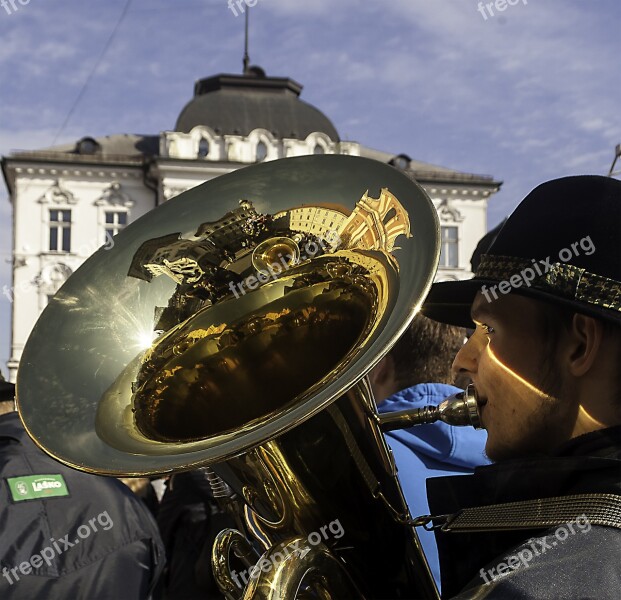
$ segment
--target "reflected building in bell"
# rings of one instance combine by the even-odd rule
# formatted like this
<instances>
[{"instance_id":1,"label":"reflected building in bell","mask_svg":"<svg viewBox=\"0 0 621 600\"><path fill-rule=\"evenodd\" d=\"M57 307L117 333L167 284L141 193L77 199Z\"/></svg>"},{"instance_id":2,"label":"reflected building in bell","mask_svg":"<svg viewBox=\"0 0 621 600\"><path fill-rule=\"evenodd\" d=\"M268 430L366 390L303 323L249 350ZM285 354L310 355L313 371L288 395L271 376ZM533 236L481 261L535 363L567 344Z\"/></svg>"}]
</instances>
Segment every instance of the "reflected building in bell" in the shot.
<instances>
[{"instance_id":1,"label":"reflected building in bell","mask_svg":"<svg viewBox=\"0 0 621 600\"><path fill-rule=\"evenodd\" d=\"M442 251L437 280L465 278L471 275L469 259L478 241L487 230L486 211L488 200L501 186L493 177L465 173L412 159L403 153L371 149L358 142L342 140L329 117L300 98L302 86L288 77L268 77L260 67L249 67L244 74L221 74L196 81L193 96L181 111L173 128L151 135L124 133L98 137L84 136L75 142L34 151L17 151L2 158L3 174L12 204L14 228L13 245L12 286L3 293L12 303L9 377L14 381L21 354L32 327L50 298L74 270L100 246L113 247L115 235L129 223L178 194L215 177L254 163L311 154L344 154L367 157L393 165L420 183L435 203L441 223ZM354 237L369 214L343 215L325 198L325 206L308 209L292 199L291 226L295 223L316 234L343 228ZM388 214L387 236L394 225L398 229L400 215ZM237 228L239 223L232 222L217 226ZM371 196L380 190L369 190Z\"/></svg>"},{"instance_id":2,"label":"reflected building in bell","mask_svg":"<svg viewBox=\"0 0 621 600\"><path fill-rule=\"evenodd\" d=\"M369 250L383 250L389 253L394 249L396 239L400 234L411 238L409 217L403 207L393 195L386 189L381 189L378 199L370 198L367 191L356 205L355 209L338 232L345 247L353 246Z\"/></svg>"}]
</instances>

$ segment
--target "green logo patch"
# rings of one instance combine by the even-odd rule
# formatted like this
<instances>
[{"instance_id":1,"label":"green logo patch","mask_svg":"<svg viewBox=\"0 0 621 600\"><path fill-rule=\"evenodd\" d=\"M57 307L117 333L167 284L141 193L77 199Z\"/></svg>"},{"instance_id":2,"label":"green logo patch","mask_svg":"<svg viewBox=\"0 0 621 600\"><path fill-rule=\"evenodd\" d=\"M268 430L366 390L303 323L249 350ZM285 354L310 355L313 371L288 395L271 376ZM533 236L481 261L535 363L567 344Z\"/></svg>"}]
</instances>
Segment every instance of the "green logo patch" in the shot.
<instances>
[{"instance_id":1,"label":"green logo patch","mask_svg":"<svg viewBox=\"0 0 621 600\"><path fill-rule=\"evenodd\" d=\"M52 497L69 496L68 488L61 473L53 475L35 475L7 478L13 501L15 502L27 500L43 499Z\"/></svg>"}]
</instances>

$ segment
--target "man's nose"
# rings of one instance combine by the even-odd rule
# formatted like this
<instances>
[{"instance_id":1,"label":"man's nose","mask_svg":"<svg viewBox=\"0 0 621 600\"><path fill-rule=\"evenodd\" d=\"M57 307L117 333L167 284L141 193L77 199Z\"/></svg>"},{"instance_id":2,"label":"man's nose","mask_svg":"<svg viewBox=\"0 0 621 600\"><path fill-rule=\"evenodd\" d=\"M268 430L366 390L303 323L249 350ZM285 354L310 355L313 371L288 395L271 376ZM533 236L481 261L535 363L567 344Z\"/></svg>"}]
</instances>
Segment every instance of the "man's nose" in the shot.
<instances>
[{"instance_id":1,"label":"man's nose","mask_svg":"<svg viewBox=\"0 0 621 600\"><path fill-rule=\"evenodd\" d=\"M467 376L471 377L478 369L479 356L484 349L488 342L488 338L478 327L475 332L461 348L455 357L452 366L452 371L455 378L459 376Z\"/></svg>"}]
</instances>

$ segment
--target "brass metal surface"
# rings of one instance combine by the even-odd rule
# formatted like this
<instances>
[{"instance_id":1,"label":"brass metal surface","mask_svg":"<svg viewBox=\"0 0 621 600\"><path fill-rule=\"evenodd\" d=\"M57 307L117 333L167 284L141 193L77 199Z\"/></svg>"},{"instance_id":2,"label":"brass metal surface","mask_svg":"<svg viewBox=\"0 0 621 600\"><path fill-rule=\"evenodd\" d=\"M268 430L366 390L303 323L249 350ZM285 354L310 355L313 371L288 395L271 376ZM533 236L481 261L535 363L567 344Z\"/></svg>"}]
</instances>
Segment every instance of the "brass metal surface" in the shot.
<instances>
[{"instance_id":1,"label":"brass metal surface","mask_svg":"<svg viewBox=\"0 0 621 600\"><path fill-rule=\"evenodd\" d=\"M155 474L209 465L211 478L228 509L241 505L245 522L217 537L213 555L214 577L228 598L439 598L411 519L365 375L392 347L420 306L432 282L439 256L439 228L435 209L420 187L398 170L376 161L343 156L315 156L283 160L249 167L198 186L142 217L118 235L113 250L100 250L70 278L46 308L26 345L18 373L17 400L24 426L42 448L66 464L90 472L117 475ZM247 572L242 586L233 568Z\"/></svg>"},{"instance_id":2,"label":"brass metal surface","mask_svg":"<svg viewBox=\"0 0 621 600\"><path fill-rule=\"evenodd\" d=\"M44 310L24 349L17 378L17 403L23 423L37 444L60 461L85 471L115 475L149 475L221 461L280 435L322 410L364 376L383 356L407 326L431 285L440 250L436 211L420 187L396 169L376 161L344 156L314 156L276 161L246 168L195 187L138 219L115 237L113 249L100 249L73 274ZM266 271L257 271L252 263L253 251L267 240L263 261L284 257ZM301 249L299 258L290 253L292 246L291 240Z\"/></svg>"},{"instance_id":3,"label":"brass metal surface","mask_svg":"<svg viewBox=\"0 0 621 600\"><path fill-rule=\"evenodd\" d=\"M250 530L259 529L266 558L279 554L269 572L276 576L281 559L323 546L347 568L348 578L360 592L352 598L437 598L437 593L415 531L407 525L411 516L398 481L392 456L378 425L376 409L367 383L364 379L323 411L275 439L238 457L232 458L213 467L250 508L246 517L252 519ZM234 560L226 570L223 565L226 561L220 553L214 568L220 573L234 569ZM247 583L254 587L260 574L258 568L253 579L247 576ZM299 546L291 543L293 532L304 539Z\"/></svg>"},{"instance_id":4,"label":"brass metal surface","mask_svg":"<svg viewBox=\"0 0 621 600\"><path fill-rule=\"evenodd\" d=\"M481 425L476 392L474 387L471 383L465 390L447 398L438 405L432 405L399 411L384 413L378 416L381 431L385 432L440 421L453 426L471 426L478 430Z\"/></svg>"}]
</instances>

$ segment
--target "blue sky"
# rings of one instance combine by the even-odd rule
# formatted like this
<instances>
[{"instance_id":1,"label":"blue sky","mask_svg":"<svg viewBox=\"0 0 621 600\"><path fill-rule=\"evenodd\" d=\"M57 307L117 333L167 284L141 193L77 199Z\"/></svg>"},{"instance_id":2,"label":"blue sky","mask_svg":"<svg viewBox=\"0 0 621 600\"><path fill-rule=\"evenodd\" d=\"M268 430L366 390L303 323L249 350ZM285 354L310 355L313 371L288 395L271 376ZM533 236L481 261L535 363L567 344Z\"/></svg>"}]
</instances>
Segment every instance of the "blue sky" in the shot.
<instances>
[{"instance_id":1,"label":"blue sky","mask_svg":"<svg viewBox=\"0 0 621 600\"><path fill-rule=\"evenodd\" d=\"M619 67L621 4L618 0L514 0L501 12L480 14L478 0L258 0L251 14L250 59L274 76L288 76L304 85L302 98L327 113L344 139L464 171L492 175L505 183L491 201L488 216L489 228L497 224L536 184L555 177L583 173L606 174L621 136L620 120L621 71ZM36 149L81 138L116 133L155 133L173 128L177 115L191 96L195 79L222 72L241 73L244 21L227 7L227 0L133 0L100 61L111 35L127 4L127 0L16 0L14 12L7 1L8 10L0 7L0 155L16 149ZM10 283L11 207L4 186L0 186L0 288ZM0 367L4 371L9 352L10 303L0 295Z\"/></svg>"}]
</instances>

